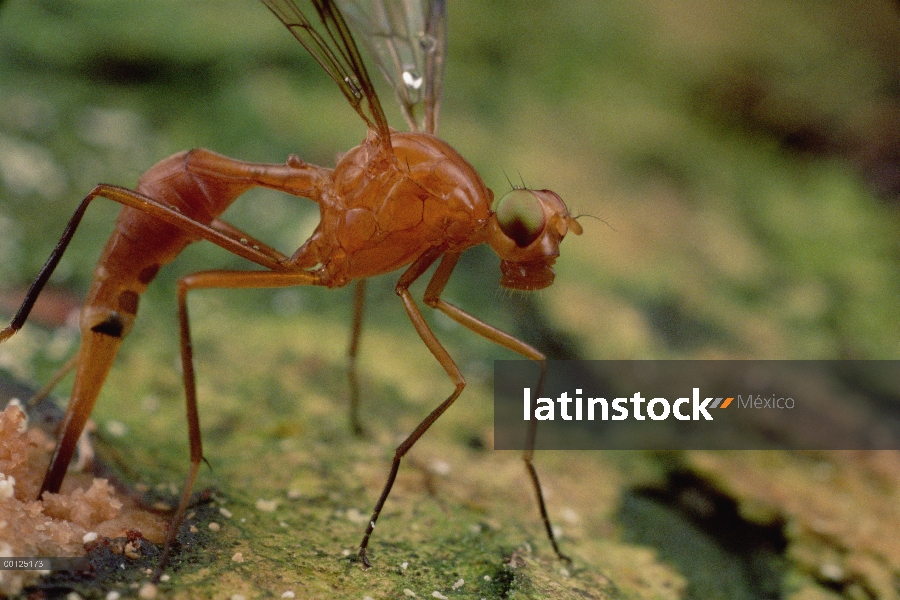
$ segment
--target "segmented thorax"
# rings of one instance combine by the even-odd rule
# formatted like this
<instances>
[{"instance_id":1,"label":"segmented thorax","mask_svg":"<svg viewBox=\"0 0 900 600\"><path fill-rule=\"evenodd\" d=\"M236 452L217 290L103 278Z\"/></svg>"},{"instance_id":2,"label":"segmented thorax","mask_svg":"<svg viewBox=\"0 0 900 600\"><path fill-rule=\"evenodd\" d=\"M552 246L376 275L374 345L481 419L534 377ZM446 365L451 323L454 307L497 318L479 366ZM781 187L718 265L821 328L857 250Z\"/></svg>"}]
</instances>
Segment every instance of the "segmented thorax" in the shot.
<instances>
[{"instance_id":1,"label":"segmented thorax","mask_svg":"<svg viewBox=\"0 0 900 600\"><path fill-rule=\"evenodd\" d=\"M474 169L450 146L436 137L418 133L392 133L393 156L384 152L377 138L371 133L364 143L345 154L334 170L332 187L321 198L322 221L312 237L294 258L300 265L311 267L320 263L329 286L342 286L353 279L391 272L410 263L431 247L444 245L449 249L461 249L483 242L493 196Z\"/></svg>"}]
</instances>

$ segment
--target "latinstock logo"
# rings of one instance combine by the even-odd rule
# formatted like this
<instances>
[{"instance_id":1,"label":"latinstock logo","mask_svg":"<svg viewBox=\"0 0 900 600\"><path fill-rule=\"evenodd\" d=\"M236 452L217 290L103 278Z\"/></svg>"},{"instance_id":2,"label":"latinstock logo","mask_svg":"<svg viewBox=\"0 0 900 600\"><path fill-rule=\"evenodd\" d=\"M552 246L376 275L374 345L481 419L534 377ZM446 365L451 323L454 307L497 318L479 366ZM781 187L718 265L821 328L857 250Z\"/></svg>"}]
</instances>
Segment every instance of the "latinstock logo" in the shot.
<instances>
[{"instance_id":1,"label":"latinstock logo","mask_svg":"<svg viewBox=\"0 0 900 600\"><path fill-rule=\"evenodd\" d=\"M569 397L568 392L562 392L555 400L545 397L538 398L532 403L532 389L526 387L523 394L524 420L529 421L533 418L539 421L552 421L556 419L556 403L559 407L558 417L563 421L625 420L630 417L639 421L649 419L659 421L673 417L678 420L714 420L708 409L724 409L731 405L735 397L707 397L701 400L700 388L693 387L691 398L681 397L672 402L663 397L645 398L641 392L636 392L630 397L618 397L609 401L602 397L593 397L583 398L583 389L575 389L575 397ZM574 417L570 410L570 404L574 404ZM685 413L681 411L689 408L691 412Z\"/></svg>"},{"instance_id":2,"label":"latinstock logo","mask_svg":"<svg viewBox=\"0 0 900 600\"><path fill-rule=\"evenodd\" d=\"M533 361L496 361L494 384L495 449L558 449L679 450L851 450L900 449L900 361L638 360L605 361L547 361L545 371Z\"/></svg>"}]
</instances>

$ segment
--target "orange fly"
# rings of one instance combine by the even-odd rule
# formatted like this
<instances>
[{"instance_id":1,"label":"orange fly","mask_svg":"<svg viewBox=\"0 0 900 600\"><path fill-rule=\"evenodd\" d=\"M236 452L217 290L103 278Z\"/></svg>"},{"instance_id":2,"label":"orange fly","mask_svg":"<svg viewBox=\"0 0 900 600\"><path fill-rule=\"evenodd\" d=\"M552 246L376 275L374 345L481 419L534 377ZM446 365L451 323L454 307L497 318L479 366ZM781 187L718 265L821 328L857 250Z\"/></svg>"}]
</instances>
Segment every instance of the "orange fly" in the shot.
<instances>
[{"instance_id":1,"label":"orange fly","mask_svg":"<svg viewBox=\"0 0 900 600\"><path fill-rule=\"evenodd\" d=\"M8 327L0 331L0 342L18 332L65 250L90 202L99 196L125 205L100 259L80 317L81 345L71 365L75 370L75 382L59 440L40 492L58 492L83 430L122 341L133 325L140 297L160 269L194 241L207 240L264 268L259 271L200 271L181 278L177 286L181 351L189 433L191 468L168 535L167 554L186 509L203 456L197 407L187 302L189 291L208 288L270 288L311 285L334 288L358 281L350 353L351 421L358 430L355 364L363 310L365 278L404 269L395 288L417 333L454 383L454 391L397 447L390 471L359 548L358 559L366 568L369 538L388 497L403 456L461 393L466 384L458 367L430 329L407 288L440 259L423 300L469 330L543 365L545 358L539 351L441 299L441 294L463 250L487 242L501 258L502 286L520 290L537 290L552 284L559 244L567 233L581 234L581 228L558 195L548 190L515 189L497 200L471 165L436 135L446 39L445 0L383 0L379 2L311 0L313 10L305 14L293 0L262 0L328 73L369 129L365 141L345 154L333 169L308 164L293 154L280 165L246 163L201 149L178 153L159 162L141 177L135 190L100 184L82 201ZM259 185L313 200L320 206L321 220L311 237L289 257L218 218L244 192ZM351 32L351 24L393 86L411 132L390 129ZM529 448L524 456L547 533L559 556Z\"/></svg>"}]
</instances>

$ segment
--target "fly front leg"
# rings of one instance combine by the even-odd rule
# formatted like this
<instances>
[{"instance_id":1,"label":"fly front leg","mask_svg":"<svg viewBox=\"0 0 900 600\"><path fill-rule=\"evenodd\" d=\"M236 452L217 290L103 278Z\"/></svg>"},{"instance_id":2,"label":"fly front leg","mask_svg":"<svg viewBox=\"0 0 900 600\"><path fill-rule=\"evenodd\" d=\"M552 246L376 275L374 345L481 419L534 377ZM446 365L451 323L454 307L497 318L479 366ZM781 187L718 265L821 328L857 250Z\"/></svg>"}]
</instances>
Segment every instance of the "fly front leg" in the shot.
<instances>
[{"instance_id":1,"label":"fly front leg","mask_svg":"<svg viewBox=\"0 0 900 600\"><path fill-rule=\"evenodd\" d=\"M417 259L402 275L396 287L396 292L403 302L409 317L422 340L444 369L454 384L455 388L448 398L432 411L396 449L387 481L378 500L360 546L358 557L365 569L371 567L366 555L369 540L395 480L402 458L437 419L449 408L465 387L465 381L460 371L446 350L437 339L427 324L408 290L409 286L431 266L443 252L444 248L433 248Z\"/></svg>"},{"instance_id":2,"label":"fly front leg","mask_svg":"<svg viewBox=\"0 0 900 600\"><path fill-rule=\"evenodd\" d=\"M178 283L177 293L179 316L180 344L190 449L190 470L176 511L170 525L162 557L155 573L155 581L159 580L177 535L181 522L189 504L191 493L199 471L200 464L203 459L202 442L197 401L195 373L187 303L187 292L199 289L252 289L290 287L305 285L324 285L318 273L300 270L278 272L258 271L208 271L191 274L181 278Z\"/></svg>"},{"instance_id":3,"label":"fly front leg","mask_svg":"<svg viewBox=\"0 0 900 600\"><path fill-rule=\"evenodd\" d=\"M424 300L427 305L437 309L468 329L489 340L539 363L541 371L537 389L538 396L542 393L546 376L546 357L533 347L510 335L484 322L440 298L442 292L459 258L460 253L448 253L443 258L425 291ZM537 421L532 420L529 427L523 459L533 487L543 523L554 551L561 560L572 562L569 557L561 553L549 519L541 485L533 461L537 427Z\"/></svg>"}]
</instances>

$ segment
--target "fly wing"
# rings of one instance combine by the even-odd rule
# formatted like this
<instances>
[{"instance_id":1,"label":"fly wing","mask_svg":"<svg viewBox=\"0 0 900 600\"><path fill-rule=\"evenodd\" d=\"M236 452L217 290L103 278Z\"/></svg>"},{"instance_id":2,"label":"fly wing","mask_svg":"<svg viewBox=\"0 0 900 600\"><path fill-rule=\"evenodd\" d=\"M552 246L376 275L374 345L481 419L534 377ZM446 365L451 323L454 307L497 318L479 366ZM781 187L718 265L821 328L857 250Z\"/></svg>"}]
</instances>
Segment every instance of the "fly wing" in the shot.
<instances>
[{"instance_id":1,"label":"fly wing","mask_svg":"<svg viewBox=\"0 0 900 600\"><path fill-rule=\"evenodd\" d=\"M334 0L310 0L316 14L308 13L314 18L308 18L293 0L261 0L265 5L276 15L294 36L337 84L354 109L378 136L387 151L391 151L390 130L377 95L362 60L349 28Z\"/></svg>"},{"instance_id":2,"label":"fly wing","mask_svg":"<svg viewBox=\"0 0 900 600\"><path fill-rule=\"evenodd\" d=\"M393 88L410 128L414 131L423 131L433 134L437 132L446 45L446 0L336 0L361 41L368 49Z\"/></svg>"}]
</instances>

